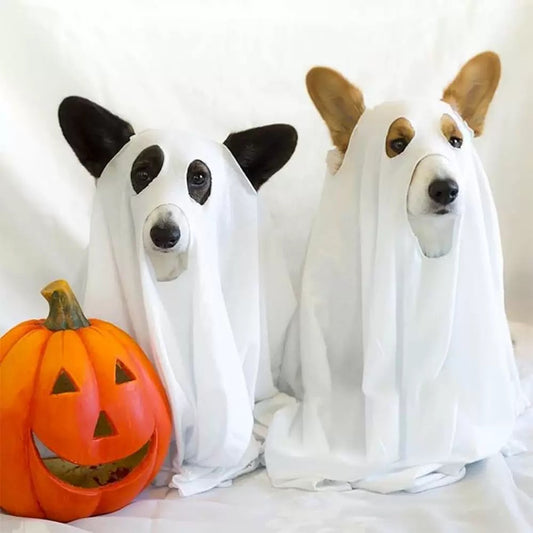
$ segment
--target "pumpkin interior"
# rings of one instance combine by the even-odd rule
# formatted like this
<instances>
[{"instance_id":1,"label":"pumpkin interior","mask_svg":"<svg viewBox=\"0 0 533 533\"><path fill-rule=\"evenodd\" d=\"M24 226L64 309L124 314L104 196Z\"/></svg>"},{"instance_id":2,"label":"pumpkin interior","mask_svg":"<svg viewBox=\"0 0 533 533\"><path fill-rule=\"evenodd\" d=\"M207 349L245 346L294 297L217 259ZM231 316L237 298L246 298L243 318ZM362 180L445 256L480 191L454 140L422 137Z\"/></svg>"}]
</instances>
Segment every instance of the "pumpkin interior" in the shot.
<instances>
[{"instance_id":1,"label":"pumpkin interior","mask_svg":"<svg viewBox=\"0 0 533 533\"><path fill-rule=\"evenodd\" d=\"M96 465L79 465L56 456L52 457L42 458L42 461L47 470L57 478L70 485L82 488L96 488L111 484L122 480L141 463L148 453L150 447L151 441L147 441L139 450L128 456L108 463L104 463Z\"/></svg>"}]
</instances>

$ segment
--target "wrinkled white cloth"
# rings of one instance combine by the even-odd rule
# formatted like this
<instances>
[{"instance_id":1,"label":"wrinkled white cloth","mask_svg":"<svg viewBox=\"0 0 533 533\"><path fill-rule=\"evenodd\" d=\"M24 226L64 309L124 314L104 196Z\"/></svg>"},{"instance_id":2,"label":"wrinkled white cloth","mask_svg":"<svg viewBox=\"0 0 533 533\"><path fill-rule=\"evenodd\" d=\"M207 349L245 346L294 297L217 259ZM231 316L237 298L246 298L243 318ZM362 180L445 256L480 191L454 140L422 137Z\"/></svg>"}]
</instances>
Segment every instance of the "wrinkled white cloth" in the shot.
<instances>
[{"instance_id":1,"label":"wrinkled white cloth","mask_svg":"<svg viewBox=\"0 0 533 533\"><path fill-rule=\"evenodd\" d=\"M280 347L283 327L291 313L290 283L282 265L274 262L276 270L260 269L260 258L265 263L274 256L275 246L265 238L258 244L268 222L258 206L257 194L228 149L223 145L180 132L151 130L134 135L108 165L98 181L92 220L84 308L87 314L110 321L129 332L153 360L165 386L172 409L177 451L171 459L173 475L170 484L186 495L207 490L257 466L260 447L252 434L254 401L275 395L269 356L270 344ZM189 242L180 254L154 253L143 240L145 220L160 205L176 206L182 238ZM132 164L142 150L157 144L165 154L163 166L158 176L138 195L129 183ZM211 194L203 206L189 197L186 179L188 164L198 158L209 167L212 177ZM267 287L280 308L277 317L270 319L270 339L267 332L268 310L263 296ZM158 281L158 268L173 273L171 281ZM285 294L274 293L284 283Z\"/></svg>"},{"instance_id":2,"label":"wrinkled white cloth","mask_svg":"<svg viewBox=\"0 0 533 533\"><path fill-rule=\"evenodd\" d=\"M533 404L533 325L520 322L509 322L513 344L513 348L523 391L531 404Z\"/></svg>"},{"instance_id":3,"label":"wrinkled white cloth","mask_svg":"<svg viewBox=\"0 0 533 533\"><path fill-rule=\"evenodd\" d=\"M293 489L274 489L264 471L257 470L236 480L230 489L217 489L189 498L180 498L176 491L152 487L146 490L131 504L114 513L77 520L68 524L0 515L0 530L4 533L117 533L133 529L137 533L175 533L180 530L189 533L285 533L289 532L306 533L328 532L363 533L530 533L533 529L533 453L505 458L500 454L468 466L465 478L460 482L436 490L413 494L379 494L363 490L345 492L331 491L316 493ZM522 440L528 439L533 450L533 408L519 419L517 426Z\"/></svg>"},{"instance_id":4,"label":"wrinkled white cloth","mask_svg":"<svg viewBox=\"0 0 533 533\"><path fill-rule=\"evenodd\" d=\"M282 385L299 399L275 414L266 440L265 463L274 485L314 490L362 488L385 493L401 490L418 491L453 482L463 477L465 465L497 453L509 440L517 415L528 404L519 384L504 307L501 248L497 218L487 179L473 146L471 131L445 102L390 102L365 111L353 133L344 161L335 175L327 176L309 244L303 275L300 306L287 345L282 373ZM441 154L450 160L464 177L461 193L464 208L454 221L454 240L451 252L439 258L425 258L409 224L406 203L411 176L418 162L429 154ZM388 158L384 146L389 126L398 117L407 117L417 134L400 156ZM452 148L440 131L440 120L444 112L455 118L464 138L462 149Z\"/></svg>"}]
</instances>

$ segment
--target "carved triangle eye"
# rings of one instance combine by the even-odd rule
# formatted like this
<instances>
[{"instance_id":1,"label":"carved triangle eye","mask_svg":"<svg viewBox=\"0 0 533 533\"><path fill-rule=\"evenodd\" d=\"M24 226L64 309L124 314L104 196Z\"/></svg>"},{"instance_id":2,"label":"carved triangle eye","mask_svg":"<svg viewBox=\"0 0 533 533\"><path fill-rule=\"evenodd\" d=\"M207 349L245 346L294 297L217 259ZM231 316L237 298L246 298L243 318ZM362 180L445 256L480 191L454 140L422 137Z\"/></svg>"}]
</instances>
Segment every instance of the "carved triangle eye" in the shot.
<instances>
[{"instance_id":1,"label":"carved triangle eye","mask_svg":"<svg viewBox=\"0 0 533 533\"><path fill-rule=\"evenodd\" d=\"M123 362L117 359L115 369L115 384L121 384L129 382L135 380L135 377L131 371L125 366Z\"/></svg>"},{"instance_id":2,"label":"carved triangle eye","mask_svg":"<svg viewBox=\"0 0 533 533\"><path fill-rule=\"evenodd\" d=\"M51 394L61 394L71 392L78 392L79 390L72 378L66 371L65 369L61 369L55 382L52 390Z\"/></svg>"}]
</instances>

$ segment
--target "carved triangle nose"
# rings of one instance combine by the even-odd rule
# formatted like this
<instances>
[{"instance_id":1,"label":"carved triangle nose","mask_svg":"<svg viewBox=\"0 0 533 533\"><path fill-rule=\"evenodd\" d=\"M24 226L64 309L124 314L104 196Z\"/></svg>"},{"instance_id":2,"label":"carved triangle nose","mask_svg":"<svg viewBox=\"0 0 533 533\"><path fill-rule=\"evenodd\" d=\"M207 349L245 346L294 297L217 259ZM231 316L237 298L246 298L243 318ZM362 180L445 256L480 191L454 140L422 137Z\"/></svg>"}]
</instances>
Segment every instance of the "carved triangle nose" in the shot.
<instances>
[{"instance_id":1,"label":"carved triangle nose","mask_svg":"<svg viewBox=\"0 0 533 533\"><path fill-rule=\"evenodd\" d=\"M93 438L102 438L112 436L116 434L116 431L108 416L104 411L100 411L95 427L93 435Z\"/></svg>"}]
</instances>

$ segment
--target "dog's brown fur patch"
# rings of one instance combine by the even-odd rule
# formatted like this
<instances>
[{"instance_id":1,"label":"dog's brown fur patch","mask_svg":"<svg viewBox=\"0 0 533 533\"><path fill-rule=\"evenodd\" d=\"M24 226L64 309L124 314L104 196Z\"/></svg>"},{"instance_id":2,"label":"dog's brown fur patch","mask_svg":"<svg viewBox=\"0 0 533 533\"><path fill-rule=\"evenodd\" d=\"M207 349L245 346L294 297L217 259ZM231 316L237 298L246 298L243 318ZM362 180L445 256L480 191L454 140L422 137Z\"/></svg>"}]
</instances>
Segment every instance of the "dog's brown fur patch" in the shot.
<instances>
[{"instance_id":1,"label":"dog's brown fur patch","mask_svg":"<svg viewBox=\"0 0 533 533\"><path fill-rule=\"evenodd\" d=\"M442 99L451 105L467 123L474 132L475 136L479 136L483 131L484 122L486 114L499 82L501 71L500 61L498 55L492 52L484 52L472 58L463 66L454 80L444 91Z\"/></svg>"},{"instance_id":2,"label":"dog's brown fur patch","mask_svg":"<svg viewBox=\"0 0 533 533\"><path fill-rule=\"evenodd\" d=\"M441 118L441 131L448 141L453 137L459 138L459 139L463 140L463 136L454 119L448 114L443 114Z\"/></svg>"},{"instance_id":3,"label":"dog's brown fur patch","mask_svg":"<svg viewBox=\"0 0 533 533\"><path fill-rule=\"evenodd\" d=\"M363 93L335 70L325 67L313 67L306 76L306 83L309 94L317 109L327 125L334 145L343 153L345 153L353 130L365 109Z\"/></svg>"},{"instance_id":4,"label":"dog's brown fur patch","mask_svg":"<svg viewBox=\"0 0 533 533\"><path fill-rule=\"evenodd\" d=\"M400 154L408 145L415 135L415 131L411 123L404 117L400 117L391 123L386 137L385 148L386 153L389 158L392 158ZM399 140L406 141L403 150L399 151L394 149L394 142Z\"/></svg>"}]
</instances>

